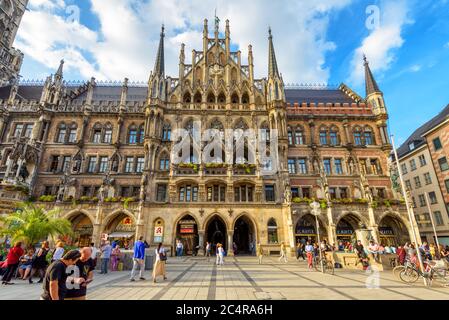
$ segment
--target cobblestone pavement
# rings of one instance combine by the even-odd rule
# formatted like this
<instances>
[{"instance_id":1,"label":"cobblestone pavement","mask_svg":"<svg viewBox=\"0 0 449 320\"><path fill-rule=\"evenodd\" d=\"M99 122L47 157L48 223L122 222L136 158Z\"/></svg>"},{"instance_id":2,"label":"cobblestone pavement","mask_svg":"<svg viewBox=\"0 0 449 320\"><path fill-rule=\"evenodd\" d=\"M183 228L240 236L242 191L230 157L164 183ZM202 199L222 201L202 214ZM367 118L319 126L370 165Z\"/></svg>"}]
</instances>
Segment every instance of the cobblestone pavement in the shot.
<instances>
[{"instance_id":1,"label":"cobblestone pavement","mask_svg":"<svg viewBox=\"0 0 449 320\"><path fill-rule=\"evenodd\" d=\"M264 258L264 265L259 265L255 257L227 257L224 266L215 266L212 259L209 263L203 258L197 258L169 259L167 265L167 281L158 280L156 284L152 284L150 271L146 272L146 281L129 282L129 272L115 272L105 275L95 274L94 281L88 289L88 299L93 300L286 300L317 300L360 300L367 299L406 300L410 299L419 300L430 299L449 300L449 288L439 287L426 288L420 281L412 286L403 283L394 277L391 271L380 272L376 274L359 271L337 269L334 276L313 271L309 271L303 261L292 260L283 264L273 257ZM24 281L15 280L16 285L0 287L0 300L22 299L27 300L38 299L42 289L41 285L35 284L30 285Z\"/></svg>"}]
</instances>

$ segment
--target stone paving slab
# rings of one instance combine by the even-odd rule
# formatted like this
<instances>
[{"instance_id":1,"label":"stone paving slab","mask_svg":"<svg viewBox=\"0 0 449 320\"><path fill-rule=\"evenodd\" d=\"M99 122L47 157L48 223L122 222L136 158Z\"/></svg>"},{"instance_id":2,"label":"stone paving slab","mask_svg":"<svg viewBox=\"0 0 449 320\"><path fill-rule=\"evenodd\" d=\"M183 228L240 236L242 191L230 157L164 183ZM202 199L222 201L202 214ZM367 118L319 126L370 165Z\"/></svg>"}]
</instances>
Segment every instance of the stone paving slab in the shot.
<instances>
[{"instance_id":1,"label":"stone paving slab","mask_svg":"<svg viewBox=\"0 0 449 320\"><path fill-rule=\"evenodd\" d=\"M449 288L435 286L427 289L421 282L412 285L408 285L395 278L391 271L373 273L355 270L335 269L335 275L324 274L308 269L304 262L292 260L287 263L281 263L275 258L264 258L264 265L259 265L255 257L227 257L224 266L219 266L200 258L169 259L167 265L167 281L158 280L154 285L151 280L151 273L147 271L145 275L146 281L129 282L129 272L113 272L106 275L95 274L94 281L88 289L88 299L93 300L257 300L356 300L373 299L396 300L449 300ZM37 300L42 291L42 285L32 284L17 280L17 285L0 287L0 300Z\"/></svg>"}]
</instances>

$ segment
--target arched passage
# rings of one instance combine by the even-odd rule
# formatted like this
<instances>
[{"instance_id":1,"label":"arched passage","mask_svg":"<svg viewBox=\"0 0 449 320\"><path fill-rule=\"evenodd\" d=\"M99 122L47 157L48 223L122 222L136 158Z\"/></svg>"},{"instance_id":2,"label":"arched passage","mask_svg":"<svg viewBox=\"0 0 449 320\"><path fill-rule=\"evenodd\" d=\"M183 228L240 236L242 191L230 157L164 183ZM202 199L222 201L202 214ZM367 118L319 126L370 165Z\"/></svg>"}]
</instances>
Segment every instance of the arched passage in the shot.
<instances>
[{"instance_id":1,"label":"arched passage","mask_svg":"<svg viewBox=\"0 0 449 320\"><path fill-rule=\"evenodd\" d=\"M198 231L198 226L195 218L188 214L181 218L178 222L176 226L176 237L174 245L176 246L176 240L180 240L184 247L184 253L187 255L192 255L195 249L199 242Z\"/></svg>"},{"instance_id":2,"label":"arched passage","mask_svg":"<svg viewBox=\"0 0 449 320\"><path fill-rule=\"evenodd\" d=\"M122 248L128 249L132 248L135 238L136 227L134 219L129 215L123 212L118 212L106 224L104 231L104 233L108 234L108 240L112 242L115 241Z\"/></svg>"},{"instance_id":3,"label":"arched passage","mask_svg":"<svg viewBox=\"0 0 449 320\"><path fill-rule=\"evenodd\" d=\"M93 224L90 218L85 214L81 212L71 215L68 219L72 225L73 234L68 244L75 245L80 248L84 247L89 246L92 241L93 233Z\"/></svg>"},{"instance_id":4,"label":"arched passage","mask_svg":"<svg viewBox=\"0 0 449 320\"><path fill-rule=\"evenodd\" d=\"M215 253L217 244L220 243L222 244L225 250L226 250L228 246L227 241L227 229L226 224L220 216L214 215L208 222L205 229L206 241L210 242L214 253Z\"/></svg>"},{"instance_id":5,"label":"arched passage","mask_svg":"<svg viewBox=\"0 0 449 320\"><path fill-rule=\"evenodd\" d=\"M396 217L390 215L386 215L380 222L378 228L380 236L380 243L384 245L393 246L397 247L406 243L410 241L409 233L405 224Z\"/></svg>"},{"instance_id":6,"label":"arched passage","mask_svg":"<svg viewBox=\"0 0 449 320\"><path fill-rule=\"evenodd\" d=\"M353 243L360 239L364 245L369 241L373 239L373 235L366 225L357 215L351 213L344 216L338 221L336 230L337 236L338 241Z\"/></svg>"},{"instance_id":7,"label":"arched passage","mask_svg":"<svg viewBox=\"0 0 449 320\"><path fill-rule=\"evenodd\" d=\"M246 216L242 216L237 219L234 225L234 232L233 241L235 244L234 253L235 255L240 254L252 254L252 248L255 246L256 238L255 228L253 222Z\"/></svg>"},{"instance_id":8,"label":"arched passage","mask_svg":"<svg viewBox=\"0 0 449 320\"><path fill-rule=\"evenodd\" d=\"M318 236L316 225L316 218L310 214L306 214L298 220L296 225L295 232L296 242L300 242L305 243L306 241L310 241L313 243L317 242ZM319 218L319 224L320 240L328 240L328 236L325 228L321 220Z\"/></svg>"}]
</instances>

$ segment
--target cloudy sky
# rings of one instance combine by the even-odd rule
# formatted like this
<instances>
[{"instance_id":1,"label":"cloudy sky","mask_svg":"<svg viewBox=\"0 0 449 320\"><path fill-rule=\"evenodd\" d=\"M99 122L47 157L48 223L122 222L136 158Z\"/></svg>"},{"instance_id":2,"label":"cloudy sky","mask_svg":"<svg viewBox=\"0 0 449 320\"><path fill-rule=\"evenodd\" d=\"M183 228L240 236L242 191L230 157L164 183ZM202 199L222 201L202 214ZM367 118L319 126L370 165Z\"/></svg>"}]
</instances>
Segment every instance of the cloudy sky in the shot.
<instances>
[{"instance_id":1,"label":"cloudy sky","mask_svg":"<svg viewBox=\"0 0 449 320\"><path fill-rule=\"evenodd\" d=\"M154 64L161 24L166 24L166 73L176 77L180 44L186 43L186 52L202 48L202 29L204 17L209 20L209 31L213 31L214 10L221 19L221 32L226 19L230 20L232 46L240 49L245 63L249 44L253 45L256 77L265 77L267 72L267 28L272 27L278 63L286 83L347 83L360 94L364 95L362 55L366 54L379 84L385 95L390 114L390 128L400 142L405 140L413 130L438 113L449 101L449 0L316 0L59 0L29 0L28 10L24 16L15 45L26 54L22 73L23 79L43 79L56 69L61 59L65 59L65 79L84 80L93 76L100 80L120 80L127 77L134 81L146 81Z\"/></svg>"}]
</instances>

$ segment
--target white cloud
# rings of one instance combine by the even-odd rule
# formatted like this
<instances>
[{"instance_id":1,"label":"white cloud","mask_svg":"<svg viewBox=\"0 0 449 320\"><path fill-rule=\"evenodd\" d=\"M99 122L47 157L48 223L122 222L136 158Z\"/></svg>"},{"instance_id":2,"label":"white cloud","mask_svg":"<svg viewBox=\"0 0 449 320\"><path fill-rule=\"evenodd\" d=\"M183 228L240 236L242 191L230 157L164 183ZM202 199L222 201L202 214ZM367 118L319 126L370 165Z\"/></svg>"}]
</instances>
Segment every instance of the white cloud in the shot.
<instances>
[{"instance_id":1,"label":"white cloud","mask_svg":"<svg viewBox=\"0 0 449 320\"><path fill-rule=\"evenodd\" d=\"M242 50L242 61L246 62L248 44L252 44L255 61L255 72L257 77L265 77L267 72L268 48L267 31L268 25L272 27L279 69L283 74L285 82L327 82L330 72L324 65L326 53L335 49L336 45L326 39L330 14L347 6L352 0L323 0L319 5L307 0L283 1L259 0L257 4L252 1L230 0L205 1L201 0L154 0L150 1L136 0L109 0L106 7L104 0L91 0L92 12L97 16L100 23L100 30L93 31L81 25L66 21L55 13L55 8L64 8L64 0L32 0L31 11L24 16L16 45L28 55L48 67L56 67L62 55L67 59L67 68L73 68L86 78L93 76L106 79L119 80L125 77L135 80L147 80L153 65L159 39L160 26L163 22L166 27L166 46L165 46L167 74L177 78L179 49L181 43L186 43L186 57L189 62L191 49L202 50L202 27L204 18L209 18L209 33L213 34L213 16L215 8L222 21L220 27L223 33L225 19L230 20L232 42Z\"/></svg>"},{"instance_id":2,"label":"white cloud","mask_svg":"<svg viewBox=\"0 0 449 320\"><path fill-rule=\"evenodd\" d=\"M408 16L409 14L409 8L406 0L390 1L384 0L380 8L380 17L381 19L379 27L373 30L362 42L361 46L355 50L351 64L352 73L350 77L349 82L355 85L360 85L364 80L363 55L365 54L370 62L370 66L373 72L381 72L389 69L391 65L395 60L395 51L401 47L405 41L402 36L402 31L405 25L412 23Z\"/></svg>"},{"instance_id":3,"label":"white cloud","mask_svg":"<svg viewBox=\"0 0 449 320\"><path fill-rule=\"evenodd\" d=\"M409 68L410 72L417 72L421 71L422 67L421 65L414 65Z\"/></svg>"},{"instance_id":4,"label":"white cloud","mask_svg":"<svg viewBox=\"0 0 449 320\"><path fill-rule=\"evenodd\" d=\"M445 44L444 47L447 49L449 49L449 42Z\"/></svg>"}]
</instances>

